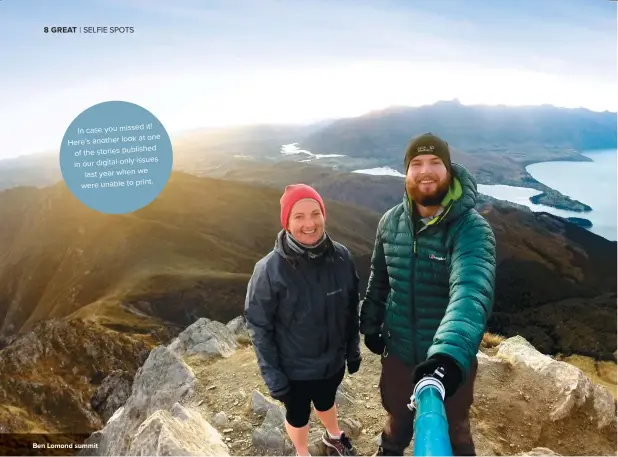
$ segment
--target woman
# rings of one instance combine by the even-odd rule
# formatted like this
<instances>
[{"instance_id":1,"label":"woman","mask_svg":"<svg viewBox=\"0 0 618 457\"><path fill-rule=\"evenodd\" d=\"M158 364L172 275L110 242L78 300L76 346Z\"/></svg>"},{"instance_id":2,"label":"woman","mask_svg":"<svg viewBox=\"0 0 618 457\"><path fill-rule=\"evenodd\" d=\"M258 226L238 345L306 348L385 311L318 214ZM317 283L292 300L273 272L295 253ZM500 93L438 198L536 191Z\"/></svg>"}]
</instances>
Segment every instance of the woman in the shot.
<instances>
[{"instance_id":1,"label":"woman","mask_svg":"<svg viewBox=\"0 0 618 457\"><path fill-rule=\"evenodd\" d=\"M325 231L326 213L322 197L308 185L299 184L287 186L281 199L281 223L283 228L278 234L273 251L257 262L248 286L245 307L245 316L256 353L262 376L271 396L284 404L286 409L286 430L299 455L310 455L308 451L309 420L312 403L318 417L326 430L322 438L325 444L341 455L357 455L349 439L339 428L335 400L337 389L344 377L346 362L349 375L358 371L361 360L360 352L358 275L350 253L343 245L332 240Z\"/></svg>"}]
</instances>

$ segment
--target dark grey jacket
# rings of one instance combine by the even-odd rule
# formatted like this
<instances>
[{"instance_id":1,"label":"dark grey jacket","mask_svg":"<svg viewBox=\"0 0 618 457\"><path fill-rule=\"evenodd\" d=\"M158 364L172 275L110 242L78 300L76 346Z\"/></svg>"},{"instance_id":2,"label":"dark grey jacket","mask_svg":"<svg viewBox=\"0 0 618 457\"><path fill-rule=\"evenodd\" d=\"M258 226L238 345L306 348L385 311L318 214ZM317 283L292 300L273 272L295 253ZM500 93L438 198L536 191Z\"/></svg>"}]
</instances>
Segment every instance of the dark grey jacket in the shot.
<instances>
[{"instance_id":1,"label":"dark grey jacket","mask_svg":"<svg viewBox=\"0 0 618 457\"><path fill-rule=\"evenodd\" d=\"M360 360L359 305L359 278L350 253L346 247L328 238L330 248L325 255L317 259L302 258L288 249L283 229L278 235L273 251L257 262L248 285L245 306L245 317L264 381L272 396L283 393L288 390L288 380L324 379L333 375L344 366L345 361Z\"/></svg>"}]
</instances>

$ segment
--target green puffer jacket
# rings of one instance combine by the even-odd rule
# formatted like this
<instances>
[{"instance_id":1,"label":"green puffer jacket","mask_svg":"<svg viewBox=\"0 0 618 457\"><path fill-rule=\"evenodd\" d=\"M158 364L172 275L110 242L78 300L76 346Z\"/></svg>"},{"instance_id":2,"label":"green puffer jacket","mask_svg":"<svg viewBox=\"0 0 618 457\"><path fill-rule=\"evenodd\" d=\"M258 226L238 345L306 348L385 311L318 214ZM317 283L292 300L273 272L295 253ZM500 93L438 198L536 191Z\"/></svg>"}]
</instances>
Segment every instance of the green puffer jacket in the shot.
<instances>
[{"instance_id":1,"label":"green puffer jacket","mask_svg":"<svg viewBox=\"0 0 618 457\"><path fill-rule=\"evenodd\" d=\"M494 234L488 222L475 209L477 195L476 182L463 166L453 164L453 185L442 203L444 211L422 228L422 223L415 224L417 233L413 230L412 202L405 196L402 202L385 213L378 225L367 292L361 307L361 334L382 333L388 353L396 356L408 364L415 365L438 353L450 355L462 369L463 382L477 353L493 306L496 259Z\"/></svg>"}]
</instances>

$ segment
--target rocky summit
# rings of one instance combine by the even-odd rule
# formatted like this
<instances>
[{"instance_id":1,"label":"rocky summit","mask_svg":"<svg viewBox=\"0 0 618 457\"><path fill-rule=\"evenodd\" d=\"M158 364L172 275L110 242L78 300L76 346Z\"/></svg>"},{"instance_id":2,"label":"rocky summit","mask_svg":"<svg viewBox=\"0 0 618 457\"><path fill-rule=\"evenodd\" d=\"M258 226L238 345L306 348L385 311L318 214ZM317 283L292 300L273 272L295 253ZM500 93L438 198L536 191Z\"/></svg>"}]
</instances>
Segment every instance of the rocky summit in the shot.
<instances>
[{"instance_id":1,"label":"rocky summit","mask_svg":"<svg viewBox=\"0 0 618 457\"><path fill-rule=\"evenodd\" d=\"M188 327L169 344L156 346L136 373L128 398L109 418L103 428L90 435L79 453L85 455L293 455L294 450L286 435L284 425L285 411L281 404L270 399L260 376L253 348L250 344L243 319L239 317L225 325L202 317ZM519 336L506 339L488 333L478 354L479 368L471 419L478 455L616 455L616 394L594 382L578 367L539 352L526 340ZM376 440L385 419L378 393L380 359L364 350L360 372L345 378L338 393L337 400L342 427L353 439L360 455L371 455L376 449ZM311 426L311 455L327 455L320 441L321 427L312 414ZM122 382L117 382L118 389L126 389ZM412 445L405 454L412 455Z\"/></svg>"}]
</instances>

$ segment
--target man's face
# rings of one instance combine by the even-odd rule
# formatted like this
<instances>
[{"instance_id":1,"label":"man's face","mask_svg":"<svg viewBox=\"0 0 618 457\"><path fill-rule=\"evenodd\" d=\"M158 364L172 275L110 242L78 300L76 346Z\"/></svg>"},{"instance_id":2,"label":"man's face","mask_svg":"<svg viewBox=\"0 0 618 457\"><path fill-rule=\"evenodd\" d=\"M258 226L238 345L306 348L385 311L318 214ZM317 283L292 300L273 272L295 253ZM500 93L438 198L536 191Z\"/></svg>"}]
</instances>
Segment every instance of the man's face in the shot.
<instances>
[{"instance_id":1,"label":"man's face","mask_svg":"<svg viewBox=\"0 0 618 457\"><path fill-rule=\"evenodd\" d=\"M408 193L416 203L426 207L439 205L448 191L451 179L446 167L440 158L431 154L415 156L410 162L406 176L406 188Z\"/></svg>"},{"instance_id":2,"label":"man's face","mask_svg":"<svg viewBox=\"0 0 618 457\"><path fill-rule=\"evenodd\" d=\"M311 246L317 243L322 237L324 233L324 229L325 221L319 203L312 199L302 199L295 203L291 210L288 228L296 240L306 245Z\"/></svg>"}]
</instances>

